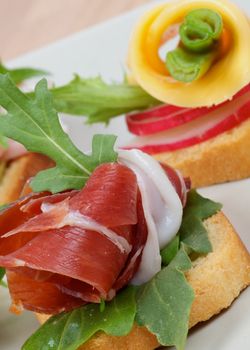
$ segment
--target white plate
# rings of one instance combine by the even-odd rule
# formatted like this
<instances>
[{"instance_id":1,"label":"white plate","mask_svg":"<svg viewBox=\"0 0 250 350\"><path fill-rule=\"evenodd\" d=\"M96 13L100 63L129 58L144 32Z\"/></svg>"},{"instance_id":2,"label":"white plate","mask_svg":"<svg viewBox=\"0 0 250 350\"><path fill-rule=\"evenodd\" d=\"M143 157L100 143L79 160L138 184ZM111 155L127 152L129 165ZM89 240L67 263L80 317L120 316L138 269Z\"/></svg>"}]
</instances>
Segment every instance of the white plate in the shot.
<instances>
[{"instance_id":1,"label":"white plate","mask_svg":"<svg viewBox=\"0 0 250 350\"><path fill-rule=\"evenodd\" d=\"M66 82L71 78L74 72L86 77L100 74L106 79L122 80L123 76L128 41L131 29L139 15L153 4L149 4L134 11L60 41L54 44L10 62L10 66L19 66L23 65L40 67L53 72L53 78L58 84ZM193 331L188 338L186 350L241 350L250 349L250 315L249 311L250 299L250 289L247 289L233 304L231 308L214 319ZM250 250L250 236L249 232L250 222L250 179L228 184L214 186L201 190L202 193L224 204L224 210L238 231L245 244ZM24 341L39 325L31 313L25 312L22 316L16 317L7 312L9 303L6 291L0 290L0 350L19 350ZM89 128L83 124L83 119L78 117L64 117L71 135L78 146L85 150L89 148L91 138L93 134L102 132L107 133L114 133L119 135L119 143L127 142L131 137L127 131L123 118L118 118L112 121L107 129L101 125L95 125ZM236 3L241 6L250 14L250 2L237 0Z\"/></svg>"}]
</instances>

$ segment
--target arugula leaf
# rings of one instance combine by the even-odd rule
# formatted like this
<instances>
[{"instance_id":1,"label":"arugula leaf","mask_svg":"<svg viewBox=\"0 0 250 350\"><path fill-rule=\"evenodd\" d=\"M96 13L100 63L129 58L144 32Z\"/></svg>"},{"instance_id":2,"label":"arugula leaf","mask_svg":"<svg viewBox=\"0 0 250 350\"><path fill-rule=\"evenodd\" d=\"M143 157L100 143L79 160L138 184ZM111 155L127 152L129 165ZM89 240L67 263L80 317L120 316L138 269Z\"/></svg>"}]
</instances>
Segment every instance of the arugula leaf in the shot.
<instances>
[{"instance_id":1,"label":"arugula leaf","mask_svg":"<svg viewBox=\"0 0 250 350\"><path fill-rule=\"evenodd\" d=\"M50 89L54 99L55 108L60 112L76 115L83 115L87 117L87 123L91 124L99 122L108 123L111 118L130 112L143 109L161 104L162 103L151 96L140 87L127 84L126 82L118 84L113 83L109 84L105 83L100 77L85 79L75 76L75 78L69 83L63 86Z\"/></svg>"},{"instance_id":2,"label":"arugula leaf","mask_svg":"<svg viewBox=\"0 0 250 350\"><path fill-rule=\"evenodd\" d=\"M51 94L47 88L47 83L45 79L41 80L36 86L35 91L35 97L32 101L18 89L8 76L0 74L0 105L9 112L0 117L0 129L2 134L19 142L25 146L30 151L41 153L48 156L56 162L56 167L41 172L31 181L31 186L34 191L40 191L47 190L54 193L68 189L81 189L89 176L96 167L103 162L112 162L117 159L117 155L113 148L116 137L112 135L96 135L93 139L93 151L92 155L87 155L78 150L69 137L63 130L61 126L56 112L53 106L53 102Z\"/></svg>"},{"instance_id":3,"label":"arugula leaf","mask_svg":"<svg viewBox=\"0 0 250 350\"><path fill-rule=\"evenodd\" d=\"M1 267L0 268L0 280L1 282L5 274L5 269Z\"/></svg>"},{"instance_id":4,"label":"arugula leaf","mask_svg":"<svg viewBox=\"0 0 250 350\"><path fill-rule=\"evenodd\" d=\"M25 343L22 348L22 350L31 350L35 349L52 350L75 350L89 339L98 331L103 331L108 334L116 336L122 336L128 334L131 330L133 326L136 310L135 294L137 290L133 287L127 287L124 291L120 292L111 302L106 303L105 309L101 312L99 304L90 304L74 310L70 312L57 315L51 318L30 337Z\"/></svg>"},{"instance_id":5,"label":"arugula leaf","mask_svg":"<svg viewBox=\"0 0 250 350\"><path fill-rule=\"evenodd\" d=\"M1 267L0 268L0 286L7 288L8 287L6 283L3 281L3 277L5 276L5 269Z\"/></svg>"},{"instance_id":6,"label":"arugula leaf","mask_svg":"<svg viewBox=\"0 0 250 350\"><path fill-rule=\"evenodd\" d=\"M192 288L187 282L185 278L184 271L188 270L191 266L191 262L182 245L181 248L175 257L169 265L161 270L153 279L140 288L137 297L137 311L136 320L139 325L147 327L151 333L155 334L160 344L166 346L176 346L177 350L183 350L184 348L188 331L188 321L192 303L194 299L194 293Z\"/></svg>"},{"instance_id":7,"label":"arugula leaf","mask_svg":"<svg viewBox=\"0 0 250 350\"><path fill-rule=\"evenodd\" d=\"M0 146L5 149L9 148L8 147L8 143L6 137L4 137L4 136L0 134Z\"/></svg>"},{"instance_id":8,"label":"arugula leaf","mask_svg":"<svg viewBox=\"0 0 250 350\"><path fill-rule=\"evenodd\" d=\"M16 84L18 84L25 80L35 77L47 75L49 74L47 71L39 69L27 68L23 68L9 69L6 67L0 62L0 74L4 74L9 73L9 74L11 78L15 83Z\"/></svg>"},{"instance_id":9,"label":"arugula leaf","mask_svg":"<svg viewBox=\"0 0 250 350\"><path fill-rule=\"evenodd\" d=\"M72 171L68 168L65 167L65 163L61 162L62 166L58 166L55 168L50 169L39 172L36 176L31 182L31 186L33 190L37 192L42 191L46 189L54 193L69 189L81 189L84 185L92 171L99 165L103 163L114 162L117 160L117 154L113 148L117 137L113 135L99 135L97 134L93 136L92 145L92 154L89 156L83 155L86 157L84 161L82 161L82 165L88 165L87 169L84 174L81 169L81 172ZM87 174L87 170L89 171Z\"/></svg>"},{"instance_id":10,"label":"arugula leaf","mask_svg":"<svg viewBox=\"0 0 250 350\"><path fill-rule=\"evenodd\" d=\"M182 223L179 232L180 236L180 240L192 251L200 254L204 254L208 253L212 251L212 246L209 240L207 232L202 222L204 220L210 217L216 213L221 209L222 205L218 203L212 201L199 195L195 190L191 190L188 194L187 204L184 210Z\"/></svg>"},{"instance_id":11,"label":"arugula leaf","mask_svg":"<svg viewBox=\"0 0 250 350\"><path fill-rule=\"evenodd\" d=\"M178 253L179 249L180 240L179 235L176 235L166 247L162 249L160 253L161 253L162 263L165 267L166 266L173 260L177 253Z\"/></svg>"},{"instance_id":12,"label":"arugula leaf","mask_svg":"<svg viewBox=\"0 0 250 350\"><path fill-rule=\"evenodd\" d=\"M186 205L184 209L182 223L179 232L167 246L161 250L162 263L166 266L170 263L177 253L179 249L181 243L185 245L186 251L193 252L200 254L204 254L212 251L212 247L208 237L207 232L202 222L204 220L217 213L221 208L221 204L212 201L199 195L195 190L189 191Z\"/></svg>"},{"instance_id":13,"label":"arugula leaf","mask_svg":"<svg viewBox=\"0 0 250 350\"><path fill-rule=\"evenodd\" d=\"M180 243L180 247L178 251L178 252L174 258L170 263L168 266L172 268L175 268L183 272L185 272L189 270L192 266L192 263L187 253L187 251L185 245L182 243Z\"/></svg>"}]
</instances>

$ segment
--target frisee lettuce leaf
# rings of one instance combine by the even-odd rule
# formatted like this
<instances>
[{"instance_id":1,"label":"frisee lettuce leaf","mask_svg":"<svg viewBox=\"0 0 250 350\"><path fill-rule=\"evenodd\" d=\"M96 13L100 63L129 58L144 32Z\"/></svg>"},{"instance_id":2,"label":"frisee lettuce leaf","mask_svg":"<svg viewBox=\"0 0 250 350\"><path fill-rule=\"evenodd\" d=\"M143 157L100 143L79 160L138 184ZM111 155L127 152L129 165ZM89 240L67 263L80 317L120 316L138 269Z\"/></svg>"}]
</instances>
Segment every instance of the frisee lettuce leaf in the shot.
<instances>
[{"instance_id":1,"label":"frisee lettuce leaf","mask_svg":"<svg viewBox=\"0 0 250 350\"><path fill-rule=\"evenodd\" d=\"M212 246L209 240L207 232L204 226L202 221L210 217L218 212L222 207L222 205L213 201L209 199L205 198L198 194L196 190L191 190L188 194L187 204L184 209L182 223L179 232L181 242L188 248L193 252L200 254L206 254L212 251Z\"/></svg>"},{"instance_id":2,"label":"frisee lettuce leaf","mask_svg":"<svg viewBox=\"0 0 250 350\"><path fill-rule=\"evenodd\" d=\"M62 86L50 88L54 102L54 106L58 112L74 115L83 116L87 117L86 123L91 124L100 122L107 123L113 118L121 115L127 113L145 109L161 104L161 102L150 95L138 85L133 85L129 84L125 81L122 83L107 83L103 81L101 77L89 78L85 78L75 75L74 79ZM9 69L0 62L0 74L4 74L8 73L15 84L18 84L30 78L49 75L50 73L44 70L29 68L23 68ZM26 93L27 97L35 97L34 92Z\"/></svg>"},{"instance_id":3,"label":"frisee lettuce leaf","mask_svg":"<svg viewBox=\"0 0 250 350\"><path fill-rule=\"evenodd\" d=\"M75 115L86 116L88 125L89 124L100 122L108 123L111 118L130 112L145 109L162 103L145 92L140 86L130 85L127 82L107 84L99 77L86 79L76 76L73 80L64 86L51 88L50 90L53 96L55 108L60 112Z\"/></svg>"},{"instance_id":4,"label":"frisee lettuce leaf","mask_svg":"<svg viewBox=\"0 0 250 350\"><path fill-rule=\"evenodd\" d=\"M92 150L92 155L87 155L78 150L69 137L63 130L60 124L58 116L54 108L52 96L47 87L47 83L45 79L41 80L36 86L34 99L30 99L18 89L8 75L0 75L0 104L8 113L0 116L0 129L2 134L23 144L29 151L38 152L48 156L55 161L56 167L41 172L31 181L31 186L34 191L40 191L47 190L53 193L69 189L81 189L93 170L100 164L104 162L112 162L117 160L117 154L113 148L116 138L114 135L95 135L93 139Z\"/></svg>"},{"instance_id":5,"label":"frisee lettuce leaf","mask_svg":"<svg viewBox=\"0 0 250 350\"><path fill-rule=\"evenodd\" d=\"M74 310L70 312L57 315L51 318L26 341L21 350L32 350L36 349L51 350L75 350L89 339L98 331L103 331L108 334L116 336L123 336L128 334L131 330L133 326L136 310L136 302L135 300L136 288L130 286L116 296L111 302L107 302L103 311L100 311L100 304L90 304Z\"/></svg>"},{"instance_id":6,"label":"frisee lettuce leaf","mask_svg":"<svg viewBox=\"0 0 250 350\"><path fill-rule=\"evenodd\" d=\"M169 265L161 270L153 279L140 288L137 298L137 311L136 320L139 325L144 326L152 333L155 334L160 344L166 346L176 346L177 350L183 350L184 348L188 331L188 322L192 303L194 299L194 293L192 288L185 279L184 271L191 269L191 262L183 246Z\"/></svg>"},{"instance_id":7,"label":"frisee lettuce leaf","mask_svg":"<svg viewBox=\"0 0 250 350\"><path fill-rule=\"evenodd\" d=\"M0 74L4 74L8 73L13 81L16 83L14 84L19 84L24 81L31 78L45 76L49 75L49 72L40 69L28 68L27 67L21 68L10 69L3 65L0 60Z\"/></svg>"}]
</instances>

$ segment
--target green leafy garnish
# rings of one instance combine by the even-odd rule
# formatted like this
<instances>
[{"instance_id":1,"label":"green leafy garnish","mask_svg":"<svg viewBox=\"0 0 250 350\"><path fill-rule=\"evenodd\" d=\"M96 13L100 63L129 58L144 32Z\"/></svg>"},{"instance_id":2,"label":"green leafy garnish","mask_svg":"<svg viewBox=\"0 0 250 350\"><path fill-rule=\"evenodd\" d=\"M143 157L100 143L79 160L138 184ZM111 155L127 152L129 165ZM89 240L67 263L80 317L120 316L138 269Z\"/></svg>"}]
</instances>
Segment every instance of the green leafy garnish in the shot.
<instances>
[{"instance_id":1,"label":"green leafy garnish","mask_svg":"<svg viewBox=\"0 0 250 350\"><path fill-rule=\"evenodd\" d=\"M5 287L6 289L7 285L3 280L4 275L5 277L5 269L1 267L0 268L0 286Z\"/></svg>"},{"instance_id":2,"label":"green leafy garnish","mask_svg":"<svg viewBox=\"0 0 250 350\"><path fill-rule=\"evenodd\" d=\"M4 136L0 134L0 146L5 149L9 148L8 147L8 143L6 137L4 137Z\"/></svg>"},{"instance_id":3,"label":"green leafy garnish","mask_svg":"<svg viewBox=\"0 0 250 350\"><path fill-rule=\"evenodd\" d=\"M194 190L190 190L188 194L187 204L184 210L182 223L179 232L181 242L193 252L201 254L206 254L212 251L212 247L210 242L208 236L206 229L204 226L202 221L210 217L215 214L221 209L222 205L201 196Z\"/></svg>"},{"instance_id":4,"label":"green leafy garnish","mask_svg":"<svg viewBox=\"0 0 250 350\"><path fill-rule=\"evenodd\" d=\"M180 241L179 235L176 235L168 245L163 249L161 251L162 264L165 266L167 266L174 258L178 252L179 251Z\"/></svg>"},{"instance_id":5,"label":"green leafy garnish","mask_svg":"<svg viewBox=\"0 0 250 350\"><path fill-rule=\"evenodd\" d=\"M76 76L71 82L63 86L50 89L53 96L55 108L60 112L87 117L87 123L91 124L99 122L108 123L111 118L130 112L143 109L161 104L162 103L151 96L140 87L131 85L124 82L119 84L114 83L110 84L105 83L100 77L89 79L84 79Z\"/></svg>"},{"instance_id":6,"label":"green leafy garnish","mask_svg":"<svg viewBox=\"0 0 250 350\"><path fill-rule=\"evenodd\" d=\"M14 84L18 84L26 80L34 77L45 76L49 74L47 71L39 69L27 68L23 68L9 69L6 67L0 62L0 74L4 74L8 73L13 81L16 83Z\"/></svg>"},{"instance_id":7,"label":"green leafy garnish","mask_svg":"<svg viewBox=\"0 0 250 350\"><path fill-rule=\"evenodd\" d=\"M5 269L1 267L0 268L0 280L1 282L5 274Z\"/></svg>"},{"instance_id":8,"label":"green leafy garnish","mask_svg":"<svg viewBox=\"0 0 250 350\"><path fill-rule=\"evenodd\" d=\"M191 262L183 247L179 251L168 267L163 268L152 280L140 288L137 298L137 313L136 320L139 325L144 326L152 333L155 334L160 344L167 346L176 346L177 350L183 350L184 348L188 331L188 321L192 303L194 299L194 293L191 286L187 282L183 272L191 268Z\"/></svg>"},{"instance_id":9,"label":"green leafy garnish","mask_svg":"<svg viewBox=\"0 0 250 350\"><path fill-rule=\"evenodd\" d=\"M0 129L2 134L21 143L30 151L41 153L48 156L56 162L56 167L41 172L31 181L31 186L34 191L40 191L47 190L54 193L69 189L81 189L91 173L98 165L104 162L114 162L117 158L117 154L113 148L116 137L112 135L97 135L93 138L92 151L92 155L87 155L78 150L69 137L63 130L61 126L56 112L53 105L53 100L51 94L48 90L46 80L41 80L36 86L34 99L30 99L19 90L7 75L0 75L0 105L7 110L7 114L1 116L0 121Z\"/></svg>"},{"instance_id":10,"label":"green leafy garnish","mask_svg":"<svg viewBox=\"0 0 250 350\"><path fill-rule=\"evenodd\" d=\"M133 287L128 287L117 295L111 302L106 303L105 309L101 312L99 304L90 304L74 310L70 312L57 315L51 318L37 331L29 338L23 346L21 350L32 350L36 349L51 350L75 350L93 336L97 331L103 331L108 334L116 336L123 336L129 333L133 326L136 310L136 304L135 297L136 289Z\"/></svg>"},{"instance_id":11,"label":"green leafy garnish","mask_svg":"<svg viewBox=\"0 0 250 350\"><path fill-rule=\"evenodd\" d=\"M142 293L143 301L141 310L142 316L142 324L146 326L151 332L155 334L162 345L175 345L178 350L184 349L185 341L187 335L189 314L192 302L192 289L188 284L184 275L179 273L187 270L192 266L188 254L194 252L200 254L205 254L212 251L212 247L206 230L202 221L217 213L221 208L221 204L212 201L199 195L195 190L191 190L188 194L187 203L184 209L182 224L178 234L161 252L162 260L163 265L169 265L162 269L161 272L142 288L142 291L146 290L146 297ZM167 305L165 308L169 308L168 312L164 315L164 308L163 304ZM170 320L172 315L174 322L170 324L164 319ZM165 283L169 283L171 287L164 289ZM137 319L141 322L139 313ZM157 323L157 319L164 320ZM150 305L147 311L147 302ZM172 293L167 295L167 290ZM160 299L163 305L160 306ZM181 296L181 291L185 292ZM174 310L173 315L170 310ZM153 301L157 303L154 306ZM157 295L159 300L157 302Z\"/></svg>"},{"instance_id":12,"label":"green leafy garnish","mask_svg":"<svg viewBox=\"0 0 250 350\"><path fill-rule=\"evenodd\" d=\"M211 200L203 197L197 193L194 189L188 192L187 202L183 214L182 223L179 232L167 246L161 250L161 254L162 260L163 265L168 265L176 255L179 249L181 244L184 244L187 251L190 253L194 252L198 254L204 254L208 253L212 251L212 247L210 242L208 236L207 232L203 224L203 220L208 218L215 214L221 209L222 205Z\"/></svg>"},{"instance_id":13,"label":"green leafy garnish","mask_svg":"<svg viewBox=\"0 0 250 350\"><path fill-rule=\"evenodd\" d=\"M100 312L103 312L105 309L106 304L104 299L101 299L100 304Z\"/></svg>"}]
</instances>

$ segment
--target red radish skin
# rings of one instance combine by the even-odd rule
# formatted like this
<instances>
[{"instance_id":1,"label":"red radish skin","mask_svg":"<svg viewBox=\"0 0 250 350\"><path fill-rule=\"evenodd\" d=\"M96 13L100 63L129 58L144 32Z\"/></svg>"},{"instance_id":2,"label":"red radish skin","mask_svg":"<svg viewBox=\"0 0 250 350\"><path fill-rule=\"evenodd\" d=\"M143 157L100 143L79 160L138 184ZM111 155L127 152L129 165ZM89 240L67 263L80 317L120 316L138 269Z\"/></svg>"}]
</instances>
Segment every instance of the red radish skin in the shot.
<instances>
[{"instance_id":1,"label":"red radish skin","mask_svg":"<svg viewBox=\"0 0 250 350\"><path fill-rule=\"evenodd\" d=\"M203 116L208 113L210 113L219 109L250 91L250 84L249 84L237 93L231 101L226 101L219 105L210 107L192 108L187 108L179 107L171 105L164 104L141 112L129 114L126 117L126 121L129 131L134 134L141 136L145 135L149 135L166 130L177 127L184 124Z\"/></svg>"},{"instance_id":2,"label":"red radish skin","mask_svg":"<svg viewBox=\"0 0 250 350\"><path fill-rule=\"evenodd\" d=\"M139 136L142 135L148 135L156 133L161 131L170 129L186 123L202 116L209 111L207 107L194 109L184 108L179 107L170 105L164 105L139 113L133 114L129 114L126 116L126 120L129 131L134 134Z\"/></svg>"},{"instance_id":3,"label":"red radish skin","mask_svg":"<svg viewBox=\"0 0 250 350\"><path fill-rule=\"evenodd\" d=\"M221 105L208 108L206 113L177 127L168 128L166 131L151 135L152 136L144 136L136 138L132 144L124 148L129 149L134 147L150 154L154 154L186 148L208 140L219 135L224 132L228 131L239 125L246 120L250 118L250 84L243 89L230 101L225 102Z\"/></svg>"}]
</instances>

